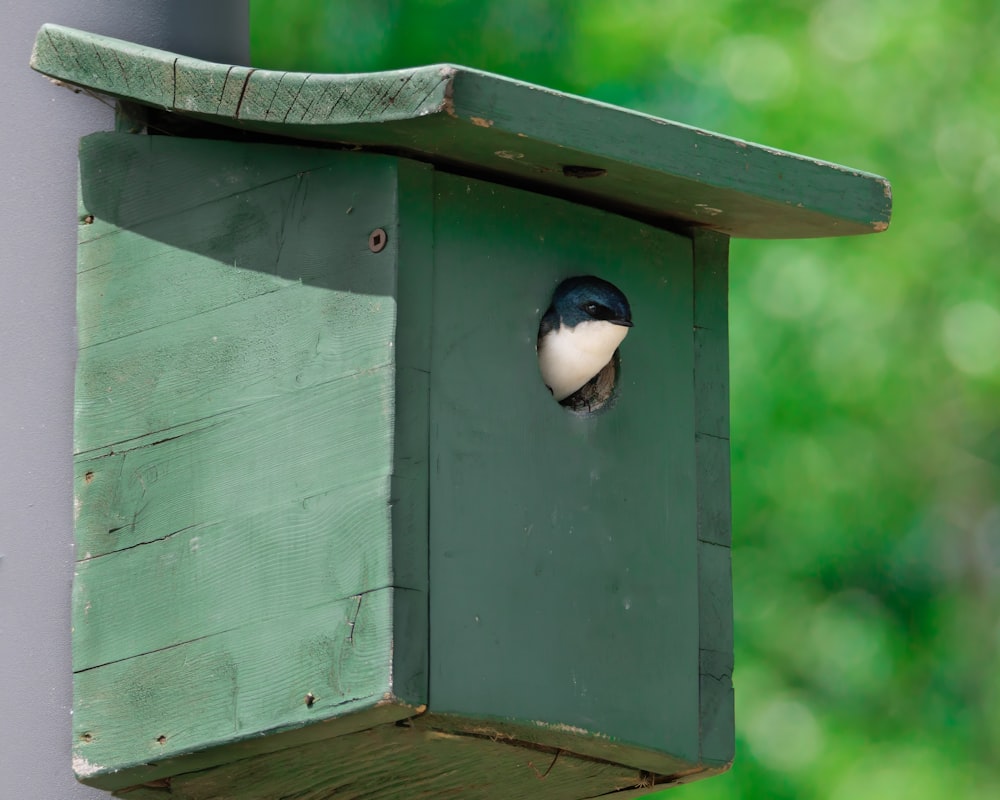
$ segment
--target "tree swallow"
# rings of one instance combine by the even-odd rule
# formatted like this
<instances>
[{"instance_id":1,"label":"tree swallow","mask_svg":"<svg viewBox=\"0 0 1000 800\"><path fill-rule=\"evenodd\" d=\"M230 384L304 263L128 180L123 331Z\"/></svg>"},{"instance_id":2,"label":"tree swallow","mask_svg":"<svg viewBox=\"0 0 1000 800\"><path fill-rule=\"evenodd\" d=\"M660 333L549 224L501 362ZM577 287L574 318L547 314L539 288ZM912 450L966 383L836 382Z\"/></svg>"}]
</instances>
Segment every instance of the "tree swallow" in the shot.
<instances>
[{"instance_id":1,"label":"tree swallow","mask_svg":"<svg viewBox=\"0 0 1000 800\"><path fill-rule=\"evenodd\" d=\"M572 396L602 372L612 361L619 346L632 326L630 306L625 295L613 284L592 275L568 278L558 285L553 295L552 303L541 319L538 332L537 347L540 370L544 381L556 400L565 405L573 405Z\"/></svg>"}]
</instances>

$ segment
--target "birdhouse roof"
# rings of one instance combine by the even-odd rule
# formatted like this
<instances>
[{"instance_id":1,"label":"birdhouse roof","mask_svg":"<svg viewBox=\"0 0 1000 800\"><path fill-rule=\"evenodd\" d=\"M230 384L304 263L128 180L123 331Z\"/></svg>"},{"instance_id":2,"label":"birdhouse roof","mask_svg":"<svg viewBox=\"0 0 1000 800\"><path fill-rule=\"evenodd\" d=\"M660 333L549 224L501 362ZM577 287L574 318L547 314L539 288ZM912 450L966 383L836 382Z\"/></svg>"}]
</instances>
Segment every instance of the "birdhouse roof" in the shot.
<instances>
[{"instance_id":1,"label":"birdhouse roof","mask_svg":"<svg viewBox=\"0 0 1000 800\"><path fill-rule=\"evenodd\" d=\"M882 177L782 151L466 67L445 64L362 74L295 73L212 63L56 25L45 25L39 30L31 60L32 68L57 80L145 107L150 128L197 135L211 124L255 135L389 153L430 162L445 170L480 177L663 223L706 228L742 238L793 238L850 235L882 231L888 226L891 210L891 185Z\"/></svg>"}]
</instances>

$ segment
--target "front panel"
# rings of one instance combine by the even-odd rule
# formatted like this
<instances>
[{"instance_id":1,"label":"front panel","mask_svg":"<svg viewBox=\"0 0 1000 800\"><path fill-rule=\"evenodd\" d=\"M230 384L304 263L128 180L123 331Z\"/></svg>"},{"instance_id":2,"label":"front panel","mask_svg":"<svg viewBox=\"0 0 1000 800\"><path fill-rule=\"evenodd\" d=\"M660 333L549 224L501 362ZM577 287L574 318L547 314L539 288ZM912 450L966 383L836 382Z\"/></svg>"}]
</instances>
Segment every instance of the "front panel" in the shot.
<instances>
[{"instance_id":1,"label":"front panel","mask_svg":"<svg viewBox=\"0 0 1000 800\"><path fill-rule=\"evenodd\" d=\"M675 757L676 762L652 759L648 768L660 771L699 761L699 599L695 483L692 240L620 216L489 183L438 173L436 183L434 328L431 397L431 708L438 712L576 729ZM615 396L604 409L586 416L556 404L540 379L535 348L538 322L561 278L590 273L615 283L630 300L635 325L621 347L621 369Z\"/></svg>"}]
</instances>

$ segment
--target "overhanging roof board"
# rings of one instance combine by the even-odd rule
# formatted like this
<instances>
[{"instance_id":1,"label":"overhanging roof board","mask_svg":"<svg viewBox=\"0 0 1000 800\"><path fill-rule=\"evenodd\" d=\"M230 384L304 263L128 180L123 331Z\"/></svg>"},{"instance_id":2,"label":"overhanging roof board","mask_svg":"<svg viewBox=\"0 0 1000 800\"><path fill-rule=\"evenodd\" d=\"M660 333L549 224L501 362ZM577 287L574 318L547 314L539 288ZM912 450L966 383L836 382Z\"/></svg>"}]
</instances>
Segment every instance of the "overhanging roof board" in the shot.
<instances>
[{"instance_id":1,"label":"overhanging roof board","mask_svg":"<svg viewBox=\"0 0 1000 800\"><path fill-rule=\"evenodd\" d=\"M365 74L321 74L285 72L211 63L56 25L45 25L39 30L31 60L32 68L53 78L103 94L213 124L298 140L351 145L422 159L456 171L479 175L625 213L675 220L742 238L793 238L851 235L883 231L891 215L891 185L882 177L774 149L461 66L440 65Z\"/></svg>"}]
</instances>

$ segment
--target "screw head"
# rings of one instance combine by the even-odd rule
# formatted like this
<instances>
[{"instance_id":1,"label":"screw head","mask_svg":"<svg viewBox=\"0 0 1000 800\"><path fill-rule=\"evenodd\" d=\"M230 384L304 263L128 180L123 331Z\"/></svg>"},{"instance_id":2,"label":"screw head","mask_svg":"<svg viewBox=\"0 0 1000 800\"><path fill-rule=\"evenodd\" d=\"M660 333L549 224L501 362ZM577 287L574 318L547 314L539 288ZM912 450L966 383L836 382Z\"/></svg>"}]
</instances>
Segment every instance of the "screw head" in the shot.
<instances>
[{"instance_id":1,"label":"screw head","mask_svg":"<svg viewBox=\"0 0 1000 800\"><path fill-rule=\"evenodd\" d=\"M381 252L385 247L387 243L387 232L382 228L377 228L371 232L368 242L369 249L374 253Z\"/></svg>"}]
</instances>

